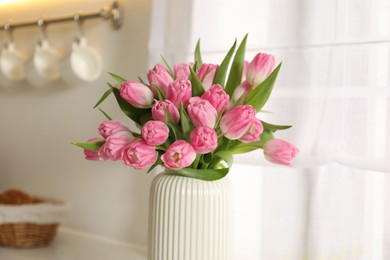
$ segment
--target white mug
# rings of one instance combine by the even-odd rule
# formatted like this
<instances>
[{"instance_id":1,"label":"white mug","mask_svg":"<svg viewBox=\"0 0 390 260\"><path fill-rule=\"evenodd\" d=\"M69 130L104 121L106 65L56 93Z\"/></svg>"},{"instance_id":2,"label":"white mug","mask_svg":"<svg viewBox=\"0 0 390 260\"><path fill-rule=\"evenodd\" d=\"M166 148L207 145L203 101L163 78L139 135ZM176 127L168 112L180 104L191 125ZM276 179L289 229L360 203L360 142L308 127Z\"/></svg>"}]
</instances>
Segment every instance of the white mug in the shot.
<instances>
[{"instance_id":1,"label":"white mug","mask_svg":"<svg viewBox=\"0 0 390 260\"><path fill-rule=\"evenodd\" d=\"M0 87L6 88L14 86L21 82L25 79L25 62L26 60L24 55L19 51L15 49L14 43L10 43L5 46L0 55Z\"/></svg>"},{"instance_id":2,"label":"white mug","mask_svg":"<svg viewBox=\"0 0 390 260\"><path fill-rule=\"evenodd\" d=\"M28 62L26 75L27 79L33 86L40 87L44 87L49 85L54 82L60 78L60 68L59 70L60 58L58 52L48 44L49 43L45 40L39 42L35 48L34 54L31 60Z\"/></svg>"},{"instance_id":3,"label":"white mug","mask_svg":"<svg viewBox=\"0 0 390 260\"><path fill-rule=\"evenodd\" d=\"M68 57L64 59L61 63L61 71L63 80L67 83L71 85L80 85L97 80L101 74L102 70L102 61L100 56L98 52L93 48L88 45L86 40L84 37L77 40L73 43L71 52Z\"/></svg>"}]
</instances>

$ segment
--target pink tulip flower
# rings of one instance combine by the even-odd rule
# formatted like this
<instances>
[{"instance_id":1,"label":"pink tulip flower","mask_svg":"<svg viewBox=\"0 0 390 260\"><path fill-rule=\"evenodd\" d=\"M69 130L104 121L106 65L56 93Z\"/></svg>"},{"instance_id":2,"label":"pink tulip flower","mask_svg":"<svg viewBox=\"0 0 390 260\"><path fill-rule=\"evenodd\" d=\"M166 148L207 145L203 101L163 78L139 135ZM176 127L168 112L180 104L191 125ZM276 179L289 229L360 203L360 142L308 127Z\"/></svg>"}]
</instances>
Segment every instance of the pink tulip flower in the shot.
<instances>
[{"instance_id":1,"label":"pink tulip flower","mask_svg":"<svg viewBox=\"0 0 390 260\"><path fill-rule=\"evenodd\" d=\"M190 139L191 144L195 151L200 154L204 154L209 153L216 149L216 148L218 144L218 138L217 134L213 129L206 127L197 127L191 132Z\"/></svg>"},{"instance_id":2,"label":"pink tulip flower","mask_svg":"<svg viewBox=\"0 0 390 260\"><path fill-rule=\"evenodd\" d=\"M244 61L244 63L242 77L241 81L245 81L246 79L246 75L249 64L249 63L248 61Z\"/></svg>"},{"instance_id":3,"label":"pink tulip flower","mask_svg":"<svg viewBox=\"0 0 390 260\"><path fill-rule=\"evenodd\" d=\"M123 82L120 86L120 96L133 106L137 108L144 108L151 107L149 106L153 103L154 97L154 95L150 88L141 83L134 81L129 81L127 82Z\"/></svg>"},{"instance_id":4,"label":"pink tulip flower","mask_svg":"<svg viewBox=\"0 0 390 260\"><path fill-rule=\"evenodd\" d=\"M210 128L214 128L217 118L217 111L210 103L210 102L199 97L192 97L189 101L189 106L188 104L187 111L189 116L192 122L196 127L205 126Z\"/></svg>"},{"instance_id":5,"label":"pink tulip flower","mask_svg":"<svg viewBox=\"0 0 390 260\"><path fill-rule=\"evenodd\" d=\"M224 114L220 122L220 128L224 136L229 139L234 140L238 139L245 135L249 130L255 118L256 110L250 105L239 105Z\"/></svg>"},{"instance_id":6,"label":"pink tulip flower","mask_svg":"<svg viewBox=\"0 0 390 260\"><path fill-rule=\"evenodd\" d=\"M196 152L192 146L187 142L183 140L177 140L172 144L168 147L167 151L161 156L161 159L166 167L174 170L178 170L186 167L191 165L195 159L196 157Z\"/></svg>"},{"instance_id":7,"label":"pink tulip flower","mask_svg":"<svg viewBox=\"0 0 390 260\"><path fill-rule=\"evenodd\" d=\"M127 131L119 131L111 135L106 139L106 143L103 145L99 151L99 156L101 156L104 158L108 158L114 161L116 161L120 159L124 147L131 143L134 139L134 137L131 132Z\"/></svg>"},{"instance_id":8,"label":"pink tulip flower","mask_svg":"<svg viewBox=\"0 0 390 260\"><path fill-rule=\"evenodd\" d=\"M229 108L230 104L230 98L228 94L227 94L219 84L215 84L208 90L202 95L202 99L209 101L212 106L216 109L218 114L219 114L225 111Z\"/></svg>"},{"instance_id":9,"label":"pink tulip flower","mask_svg":"<svg viewBox=\"0 0 390 260\"><path fill-rule=\"evenodd\" d=\"M257 87L260 84L271 74L275 67L275 60L274 56L267 54L262 53L258 53L251 62L248 67L246 75L246 79L253 87Z\"/></svg>"},{"instance_id":10,"label":"pink tulip flower","mask_svg":"<svg viewBox=\"0 0 390 260\"><path fill-rule=\"evenodd\" d=\"M192 95L192 88L191 83L189 80L185 79L179 79L170 83L168 87L167 95L167 99L171 101L178 108L180 108L180 102L184 103L183 104L183 107L186 108L190 99Z\"/></svg>"},{"instance_id":11,"label":"pink tulip flower","mask_svg":"<svg viewBox=\"0 0 390 260\"><path fill-rule=\"evenodd\" d=\"M104 160L98 153L98 151L92 150L90 150L84 149L84 153L85 157L86 160L99 161L106 160L106 157Z\"/></svg>"},{"instance_id":12,"label":"pink tulip flower","mask_svg":"<svg viewBox=\"0 0 390 260\"><path fill-rule=\"evenodd\" d=\"M156 161L158 157L158 153L153 146L147 144L144 140L140 139L136 139L125 147L123 150L121 158L123 164L130 166L137 170L145 169L153 165Z\"/></svg>"},{"instance_id":13,"label":"pink tulip flower","mask_svg":"<svg viewBox=\"0 0 390 260\"><path fill-rule=\"evenodd\" d=\"M103 154L99 154L99 150L90 150L84 149L84 151L85 159L89 160L100 161L107 160L108 158L104 156L101 155ZM104 139L100 138L93 138L88 140L87 141L87 142L91 142L104 141Z\"/></svg>"},{"instance_id":14,"label":"pink tulip flower","mask_svg":"<svg viewBox=\"0 0 390 260\"><path fill-rule=\"evenodd\" d=\"M106 139L111 135L117 132L122 131L128 131L130 130L119 121L113 120L106 120L108 121L104 121L99 125L98 130L101 136L105 139Z\"/></svg>"},{"instance_id":15,"label":"pink tulip flower","mask_svg":"<svg viewBox=\"0 0 390 260\"><path fill-rule=\"evenodd\" d=\"M280 139L273 139L266 142L263 147L264 154L266 159L274 163L279 164L290 166L292 165L292 162L291 162L294 157L298 155L299 151L294 145Z\"/></svg>"},{"instance_id":16,"label":"pink tulip flower","mask_svg":"<svg viewBox=\"0 0 390 260\"><path fill-rule=\"evenodd\" d=\"M162 122L166 123L165 118L165 112L164 108L167 110L171 118L176 124L178 123L180 118L180 114L178 108L169 100L166 100L162 101L156 101L151 111L152 111L152 116L154 120L162 121Z\"/></svg>"},{"instance_id":17,"label":"pink tulip flower","mask_svg":"<svg viewBox=\"0 0 390 260\"><path fill-rule=\"evenodd\" d=\"M197 73L198 78L199 78L203 85L206 91L207 90L212 86L212 85L219 66L214 64L207 64L203 63Z\"/></svg>"},{"instance_id":18,"label":"pink tulip flower","mask_svg":"<svg viewBox=\"0 0 390 260\"><path fill-rule=\"evenodd\" d=\"M174 75L176 79L183 79L187 80L189 78L190 74L190 67L194 66L193 65L193 62L191 65L191 63L189 64L181 64L174 66Z\"/></svg>"},{"instance_id":19,"label":"pink tulip flower","mask_svg":"<svg viewBox=\"0 0 390 260\"><path fill-rule=\"evenodd\" d=\"M242 100L245 100L249 94L252 88L252 87L249 83L249 82L245 80L236 88L232 96L232 99L234 103L238 102Z\"/></svg>"},{"instance_id":20,"label":"pink tulip flower","mask_svg":"<svg viewBox=\"0 0 390 260\"><path fill-rule=\"evenodd\" d=\"M142 128L142 137L148 145L156 146L165 143L169 135L169 129L167 125L163 122L159 121L147 121Z\"/></svg>"},{"instance_id":21,"label":"pink tulip flower","mask_svg":"<svg viewBox=\"0 0 390 260\"><path fill-rule=\"evenodd\" d=\"M244 142L242 143L247 143L260 141L260 136L264 129L262 124L260 120L256 118L255 118L252 125L249 130L243 137L239 138L239 141Z\"/></svg>"},{"instance_id":22,"label":"pink tulip flower","mask_svg":"<svg viewBox=\"0 0 390 260\"><path fill-rule=\"evenodd\" d=\"M168 71L164 66L160 64L156 64L152 69L148 71L147 76L150 86L151 89L154 94L155 97L158 97L158 93L155 87L156 84L160 89L161 89L164 94L166 94L169 83L170 83L174 80Z\"/></svg>"}]
</instances>

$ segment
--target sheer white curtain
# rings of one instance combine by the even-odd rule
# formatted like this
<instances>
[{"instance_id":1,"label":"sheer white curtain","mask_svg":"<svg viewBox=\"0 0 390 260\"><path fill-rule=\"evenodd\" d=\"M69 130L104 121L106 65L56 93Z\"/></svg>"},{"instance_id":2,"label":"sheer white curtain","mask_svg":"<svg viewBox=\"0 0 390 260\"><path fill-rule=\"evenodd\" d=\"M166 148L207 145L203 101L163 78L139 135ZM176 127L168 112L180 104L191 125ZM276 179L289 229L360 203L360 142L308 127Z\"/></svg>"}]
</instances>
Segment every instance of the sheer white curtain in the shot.
<instances>
[{"instance_id":1,"label":"sheer white curtain","mask_svg":"<svg viewBox=\"0 0 390 260\"><path fill-rule=\"evenodd\" d=\"M296 144L302 150L294 168L273 167L262 159L262 155L257 152L237 157L231 176L236 187L237 215L236 258L245 260L266 259L362 259L383 260L390 259L390 174L390 127L390 1L386 0L203 0L190 1L169 0L154 0L150 45L151 63L159 62L160 52L172 63L191 61L195 43L199 37L202 42L203 60L219 64L235 37L241 38L248 32L247 61L260 51L274 54L283 64L274 92L265 109L274 113L258 115L269 122L295 125L288 131L278 133L280 137Z\"/></svg>"}]
</instances>

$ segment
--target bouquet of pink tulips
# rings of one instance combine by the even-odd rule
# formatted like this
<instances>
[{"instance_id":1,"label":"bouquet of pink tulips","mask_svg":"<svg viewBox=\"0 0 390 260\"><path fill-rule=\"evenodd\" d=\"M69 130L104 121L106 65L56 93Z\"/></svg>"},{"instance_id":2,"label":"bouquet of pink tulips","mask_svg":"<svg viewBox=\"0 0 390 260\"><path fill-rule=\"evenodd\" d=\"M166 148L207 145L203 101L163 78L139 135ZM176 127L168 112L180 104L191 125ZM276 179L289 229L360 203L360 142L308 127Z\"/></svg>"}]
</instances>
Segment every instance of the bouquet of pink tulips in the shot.
<instances>
[{"instance_id":1,"label":"bouquet of pink tulips","mask_svg":"<svg viewBox=\"0 0 390 260\"><path fill-rule=\"evenodd\" d=\"M272 162L285 165L291 165L291 160L298 154L298 149L286 141L274 138L274 131L290 128L289 126L266 123L256 117L269 98L281 64L275 68L275 61L272 55L258 53L250 63L244 60L247 35L236 50L236 41L232 46L220 65L202 63L199 41L196 47L194 63L180 64L171 68L163 57L165 65L157 64L147 73L148 83L139 77L139 81L128 81L117 75L109 73L117 83L113 85L108 83L109 88L95 106L97 107L113 92L121 111L137 124L138 131L132 131L123 123L113 120L101 109L107 120L101 123L98 130L101 137L91 139L84 143L73 143L83 149L87 160L120 160L124 164L138 170L149 168L149 172L158 165L163 165L171 173L204 180L216 180L225 176L230 169L233 159L233 154L245 153L258 149L263 149L265 157Z\"/></svg>"}]
</instances>

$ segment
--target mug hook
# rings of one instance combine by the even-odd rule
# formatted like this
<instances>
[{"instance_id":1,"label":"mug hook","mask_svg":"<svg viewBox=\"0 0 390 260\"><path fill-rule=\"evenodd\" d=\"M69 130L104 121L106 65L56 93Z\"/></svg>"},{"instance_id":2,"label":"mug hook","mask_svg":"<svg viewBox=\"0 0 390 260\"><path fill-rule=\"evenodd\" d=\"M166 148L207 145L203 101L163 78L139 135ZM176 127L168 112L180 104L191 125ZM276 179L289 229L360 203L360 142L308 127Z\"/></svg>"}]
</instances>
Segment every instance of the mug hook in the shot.
<instances>
[{"instance_id":1,"label":"mug hook","mask_svg":"<svg viewBox=\"0 0 390 260\"><path fill-rule=\"evenodd\" d=\"M42 39L38 41L38 45L41 46L43 45L43 42L47 41L47 23L46 25L45 20L43 16L42 18L38 19L37 24L41 29L42 35Z\"/></svg>"},{"instance_id":2,"label":"mug hook","mask_svg":"<svg viewBox=\"0 0 390 260\"><path fill-rule=\"evenodd\" d=\"M78 37L83 38L85 35L84 30L82 24L83 20L81 16L78 13L74 15L73 19L77 24L77 25L79 32L80 36Z\"/></svg>"},{"instance_id":3,"label":"mug hook","mask_svg":"<svg viewBox=\"0 0 390 260\"><path fill-rule=\"evenodd\" d=\"M3 28L7 33L9 41L5 45L7 48L10 45L14 42L14 38L12 33L13 27L12 29L11 25L9 21L8 22L4 24Z\"/></svg>"}]
</instances>

